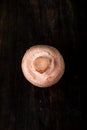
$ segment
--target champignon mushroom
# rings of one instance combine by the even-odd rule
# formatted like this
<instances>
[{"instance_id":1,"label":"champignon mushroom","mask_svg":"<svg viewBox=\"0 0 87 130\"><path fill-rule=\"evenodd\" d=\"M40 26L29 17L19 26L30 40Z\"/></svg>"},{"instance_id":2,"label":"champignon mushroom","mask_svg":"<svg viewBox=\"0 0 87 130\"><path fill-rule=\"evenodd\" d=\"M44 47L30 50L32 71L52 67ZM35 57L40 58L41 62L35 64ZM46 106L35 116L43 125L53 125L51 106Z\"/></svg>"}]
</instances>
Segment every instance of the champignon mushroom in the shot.
<instances>
[{"instance_id":1,"label":"champignon mushroom","mask_svg":"<svg viewBox=\"0 0 87 130\"><path fill-rule=\"evenodd\" d=\"M29 82L38 87L49 87L53 85L58 82L64 73L65 67L64 59L63 58L59 51L55 48L51 46L45 45L35 45L37 46L33 46L26 51L23 57L21 65L23 73L25 77Z\"/></svg>"}]
</instances>

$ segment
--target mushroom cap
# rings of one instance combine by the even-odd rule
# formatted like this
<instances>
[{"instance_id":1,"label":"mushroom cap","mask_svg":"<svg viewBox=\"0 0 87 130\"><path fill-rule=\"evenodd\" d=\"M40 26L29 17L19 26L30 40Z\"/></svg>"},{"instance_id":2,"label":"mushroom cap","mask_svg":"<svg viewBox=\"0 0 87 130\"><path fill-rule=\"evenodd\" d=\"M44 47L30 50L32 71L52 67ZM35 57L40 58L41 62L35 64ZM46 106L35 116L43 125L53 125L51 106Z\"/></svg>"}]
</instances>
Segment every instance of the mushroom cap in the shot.
<instances>
[{"instance_id":1,"label":"mushroom cap","mask_svg":"<svg viewBox=\"0 0 87 130\"><path fill-rule=\"evenodd\" d=\"M63 58L59 51L55 48L51 46L45 45L35 45L37 46L33 46L26 51L23 57L21 65L23 73L26 79L35 86L40 87L49 87L58 82L64 73L65 67L64 59Z\"/></svg>"}]
</instances>

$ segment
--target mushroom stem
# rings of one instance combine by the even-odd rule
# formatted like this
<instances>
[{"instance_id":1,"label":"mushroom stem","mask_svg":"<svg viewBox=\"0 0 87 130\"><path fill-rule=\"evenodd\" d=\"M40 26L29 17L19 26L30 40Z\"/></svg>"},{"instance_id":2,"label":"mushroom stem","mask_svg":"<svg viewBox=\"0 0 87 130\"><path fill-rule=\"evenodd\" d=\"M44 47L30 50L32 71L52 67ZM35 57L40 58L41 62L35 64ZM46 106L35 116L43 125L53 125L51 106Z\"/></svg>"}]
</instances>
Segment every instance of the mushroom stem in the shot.
<instances>
[{"instance_id":1,"label":"mushroom stem","mask_svg":"<svg viewBox=\"0 0 87 130\"><path fill-rule=\"evenodd\" d=\"M50 64L50 60L48 58L44 57L39 57L35 59L33 65L34 63L34 67L36 71L40 73L44 73L48 68Z\"/></svg>"}]
</instances>

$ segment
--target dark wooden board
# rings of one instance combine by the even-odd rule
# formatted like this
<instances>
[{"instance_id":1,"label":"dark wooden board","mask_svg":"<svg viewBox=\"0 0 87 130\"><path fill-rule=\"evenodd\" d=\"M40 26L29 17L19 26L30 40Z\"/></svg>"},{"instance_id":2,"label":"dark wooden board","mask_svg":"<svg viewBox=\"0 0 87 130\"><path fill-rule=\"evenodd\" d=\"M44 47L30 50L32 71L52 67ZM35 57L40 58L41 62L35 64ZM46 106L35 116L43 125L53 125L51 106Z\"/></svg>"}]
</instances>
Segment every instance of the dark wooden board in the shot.
<instances>
[{"instance_id":1,"label":"dark wooden board","mask_svg":"<svg viewBox=\"0 0 87 130\"><path fill-rule=\"evenodd\" d=\"M81 7L82 2L76 3L75 1L65 0L14 0L16 1L8 0L1 0L0 3L0 130L80 130L82 117L80 107L80 89L81 85L79 68L80 66L79 62L80 58L80 49L82 41L81 37L85 34L84 30L82 26L85 17L83 4ZM21 61L24 54L27 49L33 45L37 45L38 44L44 44L50 45L56 47L60 51L64 58L66 67L64 75L58 83L49 88L39 88L34 86L27 81L24 77L22 73L21 66Z\"/></svg>"}]
</instances>

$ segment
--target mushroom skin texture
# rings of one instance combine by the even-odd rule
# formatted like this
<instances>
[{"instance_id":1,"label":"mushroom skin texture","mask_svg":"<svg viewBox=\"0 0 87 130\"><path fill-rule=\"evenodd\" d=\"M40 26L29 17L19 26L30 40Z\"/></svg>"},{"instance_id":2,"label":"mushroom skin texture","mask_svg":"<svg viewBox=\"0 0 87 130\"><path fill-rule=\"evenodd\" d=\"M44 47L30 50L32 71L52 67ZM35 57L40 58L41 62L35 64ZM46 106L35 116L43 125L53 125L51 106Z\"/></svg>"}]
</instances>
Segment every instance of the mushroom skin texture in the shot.
<instances>
[{"instance_id":1,"label":"mushroom skin texture","mask_svg":"<svg viewBox=\"0 0 87 130\"><path fill-rule=\"evenodd\" d=\"M23 57L21 65L22 70L25 77L29 82L35 86L44 88L49 87L53 85L59 81L64 73L65 67L64 59L63 58L59 51L55 48L51 46L45 45L36 45L34 46L33 46L26 51Z\"/></svg>"}]
</instances>

